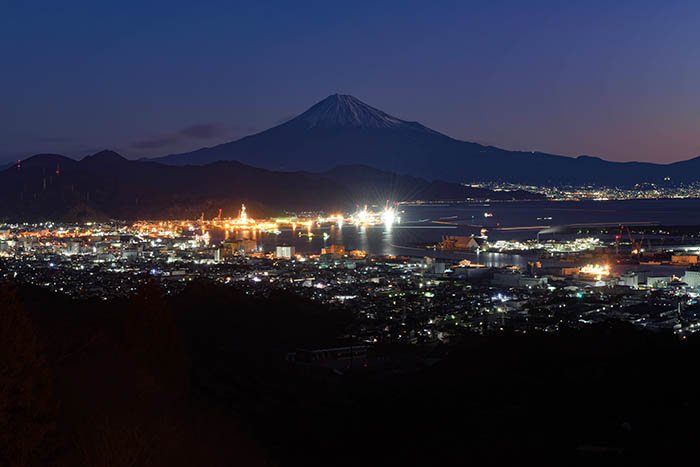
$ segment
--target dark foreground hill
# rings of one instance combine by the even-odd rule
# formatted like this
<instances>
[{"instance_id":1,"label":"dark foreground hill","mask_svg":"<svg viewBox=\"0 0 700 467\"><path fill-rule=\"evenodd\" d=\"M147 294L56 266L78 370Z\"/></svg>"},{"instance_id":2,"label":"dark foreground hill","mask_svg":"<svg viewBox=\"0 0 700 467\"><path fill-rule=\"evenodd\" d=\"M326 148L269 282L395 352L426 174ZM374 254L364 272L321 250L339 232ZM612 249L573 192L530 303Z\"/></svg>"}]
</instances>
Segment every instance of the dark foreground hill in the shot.
<instances>
[{"instance_id":1,"label":"dark foreground hill","mask_svg":"<svg viewBox=\"0 0 700 467\"><path fill-rule=\"evenodd\" d=\"M408 347L374 349L381 358L400 362L441 355L441 362L422 368L395 366L383 370L346 373L312 372L286 362L285 352L301 348L315 348L344 333L350 316L286 294L257 299L227 287L196 283L176 296L163 296L156 285L145 286L132 300L91 301L75 300L34 288L0 286L0 450L0 465L149 465L153 466L244 465L354 466L362 465L668 465L695 456L700 400L694 368L700 354L700 344L694 336L681 343L671 335L651 334L611 324L552 335L500 335L466 338L448 349Z\"/></svg>"},{"instance_id":2,"label":"dark foreground hill","mask_svg":"<svg viewBox=\"0 0 700 467\"><path fill-rule=\"evenodd\" d=\"M393 172L434 180L456 182L489 181L495 180L547 184L571 184L594 183L614 186L629 185L641 182L663 182L667 176L674 182L690 182L700 180L700 157L668 165L634 162L625 163L613 162L590 156L570 157L527 151L512 151L455 139L417 123L399 119L366 104L353 96L335 94L326 98L291 120L256 134L231 142L186 153L164 156L154 160L173 165L205 164L221 160L234 160L274 170L292 170L325 171L337 165L362 164Z\"/></svg>"},{"instance_id":3,"label":"dark foreground hill","mask_svg":"<svg viewBox=\"0 0 700 467\"><path fill-rule=\"evenodd\" d=\"M16 220L84 220L154 218L197 218L203 213L212 218L221 207L226 215L236 213L244 201L259 215L278 213L287 210L340 210L353 208L356 204L420 199L463 200L468 198L491 199L527 199L540 197L531 193L519 192L493 192L447 183L437 184L362 167L350 167L323 174L279 172L257 168L233 161L217 162L201 166L171 166L145 161L130 161L111 151L104 151L78 161L59 155L40 155L34 156L0 173L0 218ZM375 199L378 192L392 197Z\"/></svg>"}]
</instances>

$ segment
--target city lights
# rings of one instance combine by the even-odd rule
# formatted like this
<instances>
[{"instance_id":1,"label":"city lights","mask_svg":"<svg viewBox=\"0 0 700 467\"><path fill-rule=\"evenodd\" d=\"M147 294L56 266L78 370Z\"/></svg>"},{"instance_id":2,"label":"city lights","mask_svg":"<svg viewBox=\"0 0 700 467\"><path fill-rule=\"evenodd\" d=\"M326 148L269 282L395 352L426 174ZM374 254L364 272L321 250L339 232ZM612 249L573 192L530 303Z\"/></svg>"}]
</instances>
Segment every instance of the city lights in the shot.
<instances>
[{"instance_id":1,"label":"city lights","mask_svg":"<svg viewBox=\"0 0 700 467\"><path fill-rule=\"evenodd\" d=\"M580 268L580 273L585 275L589 275L594 277L599 280L610 275L610 269L609 265L588 264Z\"/></svg>"},{"instance_id":2,"label":"city lights","mask_svg":"<svg viewBox=\"0 0 700 467\"><path fill-rule=\"evenodd\" d=\"M386 208L385 208L381 215L381 221L387 226L391 226L395 223L396 219L396 214L394 208L388 207Z\"/></svg>"},{"instance_id":3,"label":"city lights","mask_svg":"<svg viewBox=\"0 0 700 467\"><path fill-rule=\"evenodd\" d=\"M350 222L358 226L370 226L383 225L387 227L390 227L400 221L396 209L388 205L381 210L373 209L369 209L367 205L360 209L350 217Z\"/></svg>"}]
</instances>

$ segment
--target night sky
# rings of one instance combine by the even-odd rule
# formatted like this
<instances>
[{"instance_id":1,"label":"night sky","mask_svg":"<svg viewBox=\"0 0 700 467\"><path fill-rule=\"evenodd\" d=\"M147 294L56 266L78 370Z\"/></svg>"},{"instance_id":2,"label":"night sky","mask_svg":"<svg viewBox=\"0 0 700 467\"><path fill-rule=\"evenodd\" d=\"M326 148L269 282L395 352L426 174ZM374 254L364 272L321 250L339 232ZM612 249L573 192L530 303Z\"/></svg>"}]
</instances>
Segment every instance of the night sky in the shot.
<instances>
[{"instance_id":1,"label":"night sky","mask_svg":"<svg viewBox=\"0 0 700 467\"><path fill-rule=\"evenodd\" d=\"M109 147L129 157L155 156L222 143L274 126L334 92L350 94L397 117L414 120L457 138L513 149L534 150L570 155L591 154L614 160L674 161L700 155L700 1L540 1L378 2L166 1L0 1L0 160L11 160L44 151L78 157Z\"/></svg>"}]
</instances>

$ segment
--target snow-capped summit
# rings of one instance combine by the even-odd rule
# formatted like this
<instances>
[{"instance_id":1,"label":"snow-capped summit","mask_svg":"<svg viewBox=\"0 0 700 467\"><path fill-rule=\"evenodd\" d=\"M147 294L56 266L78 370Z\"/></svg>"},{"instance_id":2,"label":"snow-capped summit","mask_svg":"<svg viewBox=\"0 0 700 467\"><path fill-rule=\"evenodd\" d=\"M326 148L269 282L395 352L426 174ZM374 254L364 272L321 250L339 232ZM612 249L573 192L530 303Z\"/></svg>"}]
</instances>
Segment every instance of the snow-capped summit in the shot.
<instances>
[{"instance_id":1,"label":"snow-capped summit","mask_svg":"<svg viewBox=\"0 0 700 467\"><path fill-rule=\"evenodd\" d=\"M685 180L691 173L683 163L662 166L634 163L635 171L630 171L628 163L622 164L591 157L573 158L535 152L511 151L452 138L413 121L402 120L373 107L350 95L334 94L317 103L295 118L263 131L234 141L186 153L169 155L154 160L170 165L202 165L217 161L236 161L271 170L320 172L338 166L350 166L363 165L391 172L433 180L456 182L488 180L505 180L537 184L560 183L564 184L607 183L613 184L636 183L640 180L658 180L660 175ZM692 168L700 164L700 158L692 162Z\"/></svg>"},{"instance_id":2,"label":"snow-capped summit","mask_svg":"<svg viewBox=\"0 0 700 467\"><path fill-rule=\"evenodd\" d=\"M398 128L415 124L406 122L368 105L351 95L334 94L322 100L291 121L297 124L301 124L307 128L341 128L345 127L364 128Z\"/></svg>"}]
</instances>

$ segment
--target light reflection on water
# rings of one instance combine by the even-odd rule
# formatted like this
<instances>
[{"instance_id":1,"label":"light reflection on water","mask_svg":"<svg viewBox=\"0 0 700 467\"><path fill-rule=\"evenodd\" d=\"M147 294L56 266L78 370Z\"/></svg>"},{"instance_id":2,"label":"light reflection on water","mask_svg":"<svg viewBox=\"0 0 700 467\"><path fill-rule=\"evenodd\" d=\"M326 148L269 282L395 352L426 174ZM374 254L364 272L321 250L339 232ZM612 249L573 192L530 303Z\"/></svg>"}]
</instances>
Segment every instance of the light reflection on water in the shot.
<instances>
[{"instance_id":1,"label":"light reflection on water","mask_svg":"<svg viewBox=\"0 0 700 467\"><path fill-rule=\"evenodd\" d=\"M333 225L320 228L315 226L311 230L312 236L307 236L307 230L282 229L280 234L262 232L247 237L257 239L258 247L263 251L273 251L277 245L293 245L297 252L304 254L319 254L322 248L332 245L343 245L346 250L362 250L372 255L401 255L419 257L428 256L453 260L469 259L473 262L490 266L525 265L526 259L520 256L495 253L478 253L436 251L423 245L439 242L443 235L456 235L459 230L452 227L426 229L422 227L400 226L387 227L383 225L367 226L344 225L342 228ZM216 241L221 235L214 234L212 238ZM323 232L328 233L328 238L324 238ZM472 234L467 232L458 234Z\"/></svg>"},{"instance_id":2,"label":"light reflection on water","mask_svg":"<svg viewBox=\"0 0 700 467\"><path fill-rule=\"evenodd\" d=\"M322 248L333 244L342 245L348 250L359 249L374 255L432 256L437 258L466 259L489 266L525 265L528 259L522 256L493 253L477 253L433 251L420 245L437 243L445 235L478 235L481 227L488 228L489 239L521 239L534 238L541 227L589 223L610 223L653 222L665 225L677 225L700 224L700 200L638 200L634 201L609 201L553 202L549 201L498 203L470 203L435 205L400 206L402 223L389 227L384 225L368 226L342 225L331 225L320 228L314 226L311 231L315 235L308 237L298 235L308 232L305 228L285 229L278 235L267 233L258 233L256 238L261 249L268 251L273 250L278 245L294 245L297 251L306 254L318 254ZM328 233L328 239L323 238L323 232ZM485 218L485 212L493 215Z\"/></svg>"}]
</instances>

